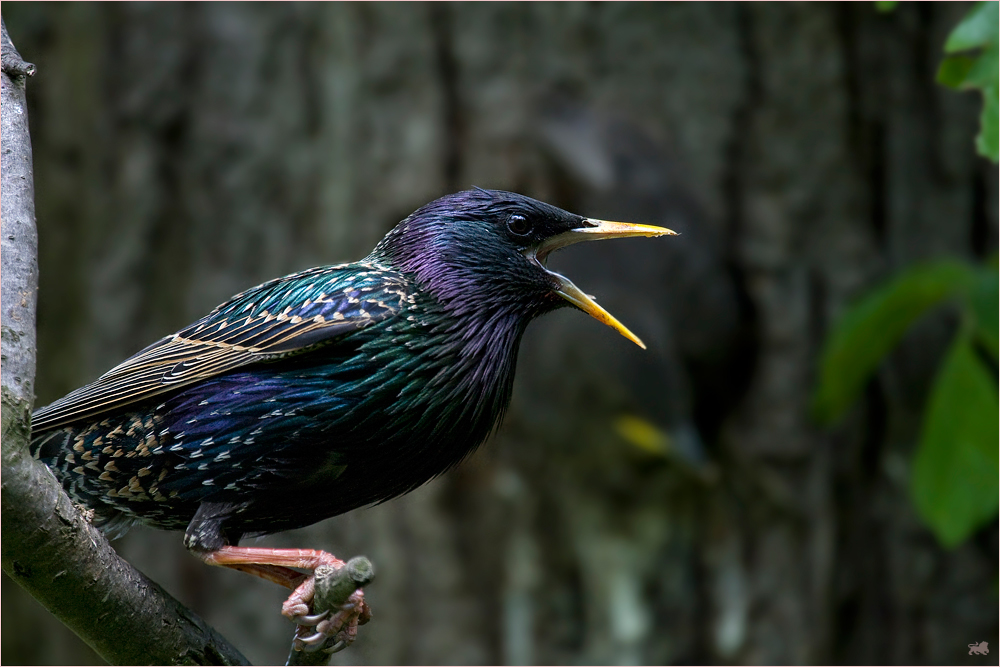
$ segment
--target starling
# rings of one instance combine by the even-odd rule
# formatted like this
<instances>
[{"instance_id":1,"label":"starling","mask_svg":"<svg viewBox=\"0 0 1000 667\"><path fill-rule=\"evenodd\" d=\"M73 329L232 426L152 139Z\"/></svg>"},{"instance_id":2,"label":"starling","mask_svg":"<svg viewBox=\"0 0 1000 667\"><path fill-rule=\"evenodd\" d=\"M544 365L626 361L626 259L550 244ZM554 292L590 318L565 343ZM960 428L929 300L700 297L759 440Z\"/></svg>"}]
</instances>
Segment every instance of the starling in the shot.
<instances>
[{"instance_id":1,"label":"starling","mask_svg":"<svg viewBox=\"0 0 1000 667\"><path fill-rule=\"evenodd\" d=\"M115 535L136 524L185 531L184 546L204 562L248 572L294 589L281 611L300 625L299 646L343 648L370 614L359 590L332 618L309 617L314 578L295 570L342 563L323 550L238 547L241 538L293 529L407 493L458 464L488 437L509 405L519 342L532 318L571 304L644 347L638 338L566 278L545 268L551 251L583 240L674 234L665 228L588 219L516 193L476 189L435 199L403 220L360 262L314 268L267 282L233 297L191 325L150 345L92 382L33 414L31 451L53 471L70 497L93 511L95 525Z\"/></svg>"}]
</instances>

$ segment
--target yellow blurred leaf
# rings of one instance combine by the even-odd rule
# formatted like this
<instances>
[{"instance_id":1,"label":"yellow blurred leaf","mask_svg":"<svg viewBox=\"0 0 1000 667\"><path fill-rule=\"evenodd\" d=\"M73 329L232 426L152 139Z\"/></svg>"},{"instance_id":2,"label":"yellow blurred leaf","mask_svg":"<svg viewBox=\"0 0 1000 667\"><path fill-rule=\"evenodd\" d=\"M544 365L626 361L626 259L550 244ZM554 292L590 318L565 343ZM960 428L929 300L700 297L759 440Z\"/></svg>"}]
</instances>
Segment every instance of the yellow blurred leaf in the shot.
<instances>
[{"instance_id":1,"label":"yellow blurred leaf","mask_svg":"<svg viewBox=\"0 0 1000 667\"><path fill-rule=\"evenodd\" d=\"M671 438L666 432L654 424L642 418L632 415L625 415L618 418L615 423L616 430L626 441L645 452L651 454L665 457L669 454L671 443Z\"/></svg>"}]
</instances>

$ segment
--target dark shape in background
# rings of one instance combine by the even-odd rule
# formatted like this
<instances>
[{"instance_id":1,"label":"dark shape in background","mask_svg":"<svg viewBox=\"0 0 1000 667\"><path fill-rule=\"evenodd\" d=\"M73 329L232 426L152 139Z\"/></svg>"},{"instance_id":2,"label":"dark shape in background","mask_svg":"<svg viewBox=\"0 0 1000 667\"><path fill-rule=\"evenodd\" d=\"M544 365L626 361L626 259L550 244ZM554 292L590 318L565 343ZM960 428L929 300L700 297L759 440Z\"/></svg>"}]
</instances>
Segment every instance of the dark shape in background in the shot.
<instances>
[{"instance_id":1,"label":"dark shape in background","mask_svg":"<svg viewBox=\"0 0 1000 667\"><path fill-rule=\"evenodd\" d=\"M958 662L971 641L997 642L997 523L954 552L944 552L917 519L906 493L907 470L927 389L955 322L945 310L921 322L894 353L847 424L825 433L807 418L818 349L833 319L875 280L917 260L943 256L974 257L997 245L997 172L974 155L977 103L934 84L944 38L968 7L904 2L891 16L858 5L590 4L9 4L3 13L12 37L39 72L28 84L40 245L38 404L53 400L248 285L307 266L359 258L404 214L443 193L475 185L517 190L586 215L671 226L683 236L653 244L626 241L573 248L553 261L648 342L646 354L578 313L562 311L532 325L524 341L512 410L500 435L459 469L404 499L265 540L276 545L326 544L335 554L368 554L380 572L369 592L376 618L337 663L386 663ZM183 552L179 535L139 529L115 544L126 558L195 609L259 664L283 660L291 630L276 615L284 591L235 573L209 570ZM61 664L96 659L19 589L4 582L3 662ZM620 434L623 415L653 427L665 449L642 448Z\"/></svg>"}]
</instances>

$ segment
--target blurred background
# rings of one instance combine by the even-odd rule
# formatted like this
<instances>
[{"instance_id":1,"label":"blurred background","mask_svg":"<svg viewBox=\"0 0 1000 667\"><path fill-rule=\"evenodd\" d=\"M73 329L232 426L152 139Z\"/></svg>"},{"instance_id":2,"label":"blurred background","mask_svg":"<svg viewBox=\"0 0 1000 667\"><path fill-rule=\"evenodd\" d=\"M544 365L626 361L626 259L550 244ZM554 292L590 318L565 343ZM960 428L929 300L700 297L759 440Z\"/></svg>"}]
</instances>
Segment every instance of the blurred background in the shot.
<instances>
[{"instance_id":1,"label":"blurred background","mask_svg":"<svg viewBox=\"0 0 1000 667\"><path fill-rule=\"evenodd\" d=\"M430 199L473 186L515 190L587 216L671 226L680 237L589 245L561 252L552 262L647 341L646 353L580 313L566 309L533 323L523 343L511 409L500 433L462 466L406 497L263 540L260 544L323 548L343 557L366 554L379 572L367 595L376 617L334 664L966 663L969 643L998 641L998 529L994 505L946 547L914 504L910 474L935 376L964 318L954 303L928 309L889 351L842 415L823 424L812 416L823 347L845 310L906 268L943 257L979 265L997 252L997 166L975 154L980 98L934 82L946 38L972 7L967 3L901 3L888 13L871 4L637 4L7 3L2 11L13 43L39 71L28 83L40 244L38 406L49 403L248 286L310 266L359 259L400 219ZM113 544L123 556L210 622L256 663L283 663L293 627L278 614L285 591L247 575L206 567L184 552L180 534L137 529ZM3 579L2 662L99 665L101 659L7 578ZM996 361L983 358L995 393Z\"/></svg>"}]
</instances>

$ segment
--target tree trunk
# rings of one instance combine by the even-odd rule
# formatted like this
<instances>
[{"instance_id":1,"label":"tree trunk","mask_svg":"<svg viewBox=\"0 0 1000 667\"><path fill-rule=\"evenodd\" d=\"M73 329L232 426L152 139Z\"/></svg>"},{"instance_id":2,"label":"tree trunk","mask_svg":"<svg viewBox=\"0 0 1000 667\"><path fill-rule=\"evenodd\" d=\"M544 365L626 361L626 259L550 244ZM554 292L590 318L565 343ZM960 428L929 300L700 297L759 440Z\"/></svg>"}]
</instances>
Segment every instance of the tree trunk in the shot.
<instances>
[{"instance_id":1,"label":"tree trunk","mask_svg":"<svg viewBox=\"0 0 1000 667\"><path fill-rule=\"evenodd\" d=\"M918 520L906 492L908 470L927 390L955 322L947 308L925 319L906 337L843 425L825 432L808 419L817 352L835 317L876 281L915 261L940 256L981 257L997 248L997 173L973 153L978 100L933 83L944 37L968 8L965 4L902 3L889 15L869 5L782 4L59 4L11 3L4 14L15 40L41 72L29 90L40 246L37 405L47 404L249 285L308 266L360 258L396 221L427 200L474 185L516 190L582 214L670 226L683 235L658 242L628 241L574 248L552 260L648 342L644 353L575 311L562 311L531 325L522 346L512 407L499 434L461 467L404 498L263 541L370 556L380 575L367 591L375 616L337 663L952 663L964 658L969 642L997 642L997 523L951 553L941 549ZM138 529L114 544L123 556L210 622L256 663L283 661L292 627L277 613L285 591L241 574L206 568L185 553L178 534ZM95 659L13 586L6 585L3 603L3 662L77 663ZM660 448L641 449L619 434L622 416L656 426Z\"/></svg>"}]
</instances>

